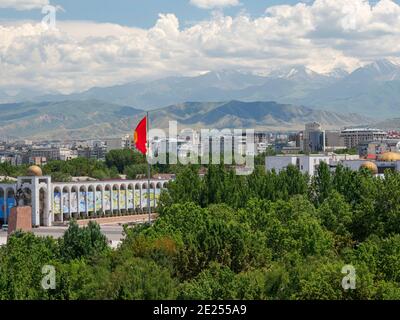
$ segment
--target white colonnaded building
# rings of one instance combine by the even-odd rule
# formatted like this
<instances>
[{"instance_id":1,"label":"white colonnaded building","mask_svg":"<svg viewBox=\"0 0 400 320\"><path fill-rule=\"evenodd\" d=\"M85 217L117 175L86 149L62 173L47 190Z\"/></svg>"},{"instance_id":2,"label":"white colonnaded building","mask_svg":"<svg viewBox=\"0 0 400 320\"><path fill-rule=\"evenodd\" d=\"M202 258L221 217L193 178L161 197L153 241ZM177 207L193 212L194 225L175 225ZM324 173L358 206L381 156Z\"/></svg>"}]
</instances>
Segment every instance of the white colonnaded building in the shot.
<instances>
[{"instance_id":1,"label":"white colonnaded building","mask_svg":"<svg viewBox=\"0 0 400 320\"><path fill-rule=\"evenodd\" d=\"M51 176L43 176L40 167L33 166L28 169L28 176L17 177L17 182L0 184L0 219L3 224L7 224L7 220L12 207L16 206L15 196L18 190L22 190L27 197L18 204L32 206L32 226L36 227L43 226L49 226L76 218L100 217L109 214L127 214L146 213L148 205L148 180L122 180L71 182L52 182ZM152 209L156 208L162 190L166 188L169 180L159 180L151 179L150 184L150 205Z\"/></svg>"}]
</instances>

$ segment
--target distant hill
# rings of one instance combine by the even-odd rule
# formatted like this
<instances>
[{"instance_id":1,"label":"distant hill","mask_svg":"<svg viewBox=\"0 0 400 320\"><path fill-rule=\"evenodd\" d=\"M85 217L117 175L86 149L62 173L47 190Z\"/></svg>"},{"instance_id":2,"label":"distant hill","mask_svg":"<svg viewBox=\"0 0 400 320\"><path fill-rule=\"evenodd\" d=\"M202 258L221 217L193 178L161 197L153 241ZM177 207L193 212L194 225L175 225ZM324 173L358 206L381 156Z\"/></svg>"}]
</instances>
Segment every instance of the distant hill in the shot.
<instances>
[{"instance_id":1,"label":"distant hill","mask_svg":"<svg viewBox=\"0 0 400 320\"><path fill-rule=\"evenodd\" d=\"M284 104L279 104L275 102L251 102L231 101L229 102L211 103L189 102L171 106L159 110L155 113L153 122L159 127L164 128L168 127L168 120L176 120L183 126L188 126L194 128L214 128L218 129L229 128L253 128L259 130L297 130L304 129L305 123L313 121L320 122L325 128L330 129L334 128L338 129L342 127L370 123L371 119L355 114L343 114L322 110L315 110L307 107Z\"/></svg>"},{"instance_id":2,"label":"distant hill","mask_svg":"<svg viewBox=\"0 0 400 320\"><path fill-rule=\"evenodd\" d=\"M87 101L73 101L9 104L0 105L0 135L9 137L47 139L70 139L112 137L132 132L140 118L144 116L144 111L127 106L121 106L95 100ZM228 102L190 102L174 105L151 112L151 126L155 128L168 129L169 120L177 120L180 128L213 128L217 129L230 128L253 128L259 130L296 130L303 129L306 122L319 121L326 129L369 123L370 119L354 114L341 114L327 111L315 110L306 107L283 104L272 102L251 102L232 101Z\"/></svg>"},{"instance_id":3,"label":"distant hill","mask_svg":"<svg viewBox=\"0 0 400 320\"><path fill-rule=\"evenodd\" d=\"M385 120L374 124L374 127L381 129L388 130L400 130L400 118L395 118L391 119Z\"/></svg>"},{"instance_id":4,"label":"distant hill","mask_svg":"<svg viewBox=\"0 0 400 320\"><path fill-rule=\"evenodd\" d=\"M126 106L122 106L94 100L88 101L73 101L30 103L4 104L0 105L0 136L5 137L16 137L54 139L66 139L71 138L75 139L84 138L108 137L125 133L135 125L133 119L143 112L134 108Z\"/></svg>"},{"instance_id":5,"label":"distant hill","mask_svg":"<svg viewBox=\"0 0 400 320\"><path fill-rule=\"evenodd\" d=\"M55 95L39 96L31 92L23 92L14 97L15 101L23 101L27 99L38 101L90 100L95 99L121 105L129 105L141 109L149 110L182 103L189 101L199 101L208 102L237 100L249 102L256 101L278 101L285 104L304 105L312 108L345 113L356 113L381 119L392 117L400 117L400 67L387 60L379 60L349 73L338 68L327 74L319 74L303 66L296 66L279 68L267 75L263 76L228 70L207 73L196 77L173 77L152 81L141 82L139 81L111 87L93 88L85 92L68 95ZM11 101L13 98L0 93L0 101Z\"/></svg>"}]
</instances>

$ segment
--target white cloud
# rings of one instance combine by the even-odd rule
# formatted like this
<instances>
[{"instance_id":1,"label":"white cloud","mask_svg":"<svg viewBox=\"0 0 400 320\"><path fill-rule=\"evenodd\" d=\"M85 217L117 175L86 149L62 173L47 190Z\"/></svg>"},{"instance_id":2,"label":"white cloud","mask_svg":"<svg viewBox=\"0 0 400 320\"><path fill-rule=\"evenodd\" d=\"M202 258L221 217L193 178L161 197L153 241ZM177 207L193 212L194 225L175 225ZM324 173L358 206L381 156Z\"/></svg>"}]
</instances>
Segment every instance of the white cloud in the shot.
<instances>
[{"instance_id":1,"label":"white cloud","mask_svg":"<svg viewBox=\"0 0 400 320\"><path fill-rule=\"evenodd\" d=\"M311 4L298 4L294 6L276 6L268 8L265 15L254 19L244 15L233 17L220 14L186 28L182 27L174 14L162 14L151 29L130 28L114 24L102 24L91 22L57 22L58 31L45 31L40 23L26 22L0 25L0 90L20 88L30 88L44 90L60 90L65 93L85 90L94 86L107 86L149 78L158 78L175 74L191 75L210 70L235 69L262 72L286 65L301 64L320 72L327 72L334 68L341 67L350 70L376 59L385 58L400 61L400 6L389 0L383 0L372 6L365 0L317 0Z\"/></svg>"},{"instance_id":2,"label":"white cloud","mask_svg":"<svg viewBox=\"0 0 400 320\"><path fill-rule=\"evenodd\" d=\"M49 4L49 0L0 0L0 8L13 8L17 10L29 10L34 9L41 8Z\"/></svg>"},{"instance_id":3,"label":"white cloud","mask_svg":"<svg viewBox=\"0 0 400 320\"><path fill-rule=\"evenodd\" d=\"M200 8L204 9L223 8L221 7L235 6L240 5L239 0L191 0L190 3Z\"/></svg>"}]
</instances>

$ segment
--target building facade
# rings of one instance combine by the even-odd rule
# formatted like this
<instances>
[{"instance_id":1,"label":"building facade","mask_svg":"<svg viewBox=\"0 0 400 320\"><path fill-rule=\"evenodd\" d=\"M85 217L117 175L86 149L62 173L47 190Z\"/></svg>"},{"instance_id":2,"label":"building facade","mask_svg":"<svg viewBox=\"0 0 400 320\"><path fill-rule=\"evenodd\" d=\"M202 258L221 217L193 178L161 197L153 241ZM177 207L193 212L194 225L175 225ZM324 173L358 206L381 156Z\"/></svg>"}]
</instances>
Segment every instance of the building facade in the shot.
<instances>
[{"instance_id":1,"label":"building facade","mask_svg":"<svg viewBox=\"0 0 400 320\"><path fill-rule=\"evenodd\" d=\"M310 123L306 124L305 129L303 136L303 151L307 153L325 152L325 132L322 128L320 124L316 122L312 122L314 123Z\"/></svg>"},{"instance_id":2,"label":"building facade","mask_svg":"<svg viewBox=\"0 0 400 320\"><path fill-rule=\"evenodd\" d=\"M355 128L353 129L346 129L341 132L341 135L344 139L345 146L350 149L358 147L361 143L375 141L380 141L387 138L388 134L380 129L362 128Z\"/></svg>"},{"instance_id":3,"label":"building facade","mask_svg":"<svg viewBox=\"0 0 400 320\"><path fill-rule=\"evenodd\" d=\"M125 180L95 181L64 183L52 182L50 176L29 176L25 177L18 177L17 183L11 184L0 184L0 219L6 224L11 208L16 205L14 197L18 189L22 189L27 196L25 202L19 205L27 205L32 207L32 224L34 227L45 226L51 226L55 223L67 221L73 218L82 217L90 217L96 214L104 213L127 212L131 213L140 212L148 207L147 180ZM169 180L150 180L150 206L155 209L162 190L165 189Z\"/></svg>"},{"instance_id":4,"label":"building facade","mask_svg":"<svg viewBox=\"0 0 400 320\"><path fill-rule=\"evenodd\" d=\"M290 165L297 167L302 173L306 173L313 177L318 167L323 161L329 165L330 160L330 156L320 155L288 155L286 156L274 156L266 157L266 170L269 171L274 170L279 173L281 171L285 169Z\"/></svg>"}]
</instances>

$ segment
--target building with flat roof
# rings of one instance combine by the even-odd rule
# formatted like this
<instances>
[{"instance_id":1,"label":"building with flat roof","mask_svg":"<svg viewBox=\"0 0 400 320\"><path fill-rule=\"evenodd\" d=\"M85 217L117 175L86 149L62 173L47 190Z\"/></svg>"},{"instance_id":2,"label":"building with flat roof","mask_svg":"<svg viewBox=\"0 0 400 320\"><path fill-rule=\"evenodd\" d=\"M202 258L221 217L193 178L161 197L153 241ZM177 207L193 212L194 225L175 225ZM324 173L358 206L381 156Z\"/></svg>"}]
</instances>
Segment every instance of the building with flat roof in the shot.
<instances>
[{"instance_id":1,"label":"building with flat roof","mask_svg":"<svg viewBox=\"0 0 400 320\"><path fill-rule=\"evenodd\" d=\"M375 141L379 141L387 138L388 133L379 129L367 128L348 128L341 131L341 137L343 137L345 146L350 149L358 147L360 143L367 142Z\"/></svg>"},{"instance_id":2,"label":"building with flat roof","mask_svg":"<svg viewBox=\"0 0 400 320\"><path fill-rule=\"evenodd\" d=\"M312 122L305 125L305 130L303 136L303 151L307 153L324 152L325 150L326 145L325 136L325 132L322 128L320 124L316 122Z\"/></svg>"},{"instance_id":3,"label":"building with flat roof","mask_svg":"<svg viewBox=\"0 0 400 320\"><path fill-rule=\"evenodd\" d=\"M297 167L302 173L306 173L313 176L321 163L324 162L329 165L330 161L330 157L326 155L280 155L276 156L267 156L265 162L266 170L269 171L276 170L274 171L279 172L285 169L290 165Z\"/></svg>"},{"instance_id":4,"label":"building with flat roof","mask_svg":"<svg viewBox=\"0 0 400 320\"><path fill-rule=\"evenodd\" d=\"M356 171L365 168L372 171L376 175L383 175L386 170L396 171L400 172L400 152L387 152L378 156L376 160L361 159L358 155L339 155L335 154L317 155L291 155L281 156L283 155L266 157L266 170L269 171L274 170L278 172L285 169L290 165L297 167L302 173L307 173L311 176L313 176L321 163L325 162L333 171L340 165Z\"/></svg>"}]
</instances>

